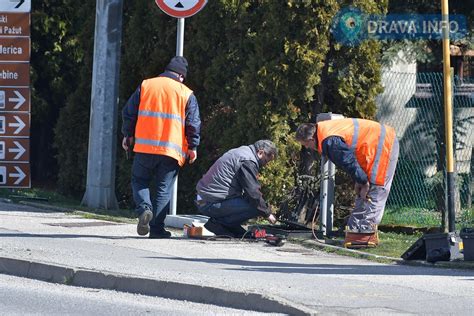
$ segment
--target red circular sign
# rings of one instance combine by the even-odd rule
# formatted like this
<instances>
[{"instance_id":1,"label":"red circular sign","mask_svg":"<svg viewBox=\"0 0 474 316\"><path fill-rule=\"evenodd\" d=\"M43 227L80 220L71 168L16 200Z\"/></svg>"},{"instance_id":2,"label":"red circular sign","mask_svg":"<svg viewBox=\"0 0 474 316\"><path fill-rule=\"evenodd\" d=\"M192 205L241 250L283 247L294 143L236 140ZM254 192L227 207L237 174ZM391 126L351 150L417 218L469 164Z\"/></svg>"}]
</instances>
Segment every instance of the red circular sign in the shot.
<instances>
[{"instance_id":1,"label":"red circular sign","mask_svg":"<svg viewBox=\"0 0 474 316\"><path fill-rule=\"evenodd\" d=\"M185 18L190 17L198 12L207 4L207 0L155 0L155 2L160 9L167 14L173 17L180 18Z\"/></svg>"}]
</instances>

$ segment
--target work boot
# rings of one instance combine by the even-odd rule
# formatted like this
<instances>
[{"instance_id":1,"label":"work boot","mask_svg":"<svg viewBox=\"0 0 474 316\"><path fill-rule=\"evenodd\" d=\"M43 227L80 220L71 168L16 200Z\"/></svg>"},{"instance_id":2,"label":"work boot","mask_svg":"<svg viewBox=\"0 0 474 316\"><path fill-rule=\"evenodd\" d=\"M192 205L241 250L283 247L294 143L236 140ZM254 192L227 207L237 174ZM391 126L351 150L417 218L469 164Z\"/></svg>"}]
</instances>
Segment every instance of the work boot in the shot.
<instances>
[{"instance_id":1,"label":"work boot","mask_svg":"<svg viewBox=\"0 0 474 316\"><path fill-rule=\"evenodd\" d=\"M375 230L368 232L351 231L347 230L345 236L344 247L354 249L368 248L372 248L377 247L379 243L378 232L379 231Z\"/></svg>"},{"instance_id":2,"label":"work boot","mask_svg":"<svg viewBox=\"0 0 474 316\"><path fill-rule=\"evenodd\" d=\"M153 214L151 210L147 207L145 207L143 212L140 214L139 219L137 226L137 231L138 235L143 236L148 234L150 230L150 228L149 224L153 217Z\"/></svg>"},{"instance_id":3,"label":"work boot","mask_svg":"<svg viewBox=\"0 0 474 316\"><path fill-rule=\"evenodd\" d=\"M168 231L163 228L161 230L157 231L150 231L149 239L166 239L171 237L172 236L171 232Z\"/></svg>"},{"instance_id":4,"label":"work boot","mask_svg":"<svg viewBox=\"0 0 474 316\"><path fill-rule=\"evenodd\" d=\"M204 226L207 230L213 233L217 236L234 237L235 237L233 232L231 231L225 226L215 221L215 219L211 218L210 218Z\"/></svg>"}]
</instances>

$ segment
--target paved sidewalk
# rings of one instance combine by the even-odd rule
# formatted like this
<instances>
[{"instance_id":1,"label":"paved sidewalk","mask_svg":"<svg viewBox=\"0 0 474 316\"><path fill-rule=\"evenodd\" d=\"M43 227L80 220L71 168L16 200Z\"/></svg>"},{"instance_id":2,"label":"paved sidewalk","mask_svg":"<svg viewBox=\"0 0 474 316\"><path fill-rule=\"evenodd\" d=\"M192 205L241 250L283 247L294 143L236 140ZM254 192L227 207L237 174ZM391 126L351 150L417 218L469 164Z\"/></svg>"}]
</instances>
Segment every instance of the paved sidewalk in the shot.
<instances>
[{"instance_id":1,"label":"paved sidewalk","mask_svg":"<svg viewBox=\"0 0 474 316\"><path fill-rule=\"evenodd\" d=\"M346 314L407 314L448 314L469 315L474 308L474 271L382 264L320 252L288 243L282 247L272 247L261 243L193 240L182 238L181 232L175 231L171 240L152 240L137 236L135 225L92 220L58 212L50 212L23 205L0 203L0 272L76 285L113 289L259 311L293 314L325 313Z\"/></svg>"}]
</instances>

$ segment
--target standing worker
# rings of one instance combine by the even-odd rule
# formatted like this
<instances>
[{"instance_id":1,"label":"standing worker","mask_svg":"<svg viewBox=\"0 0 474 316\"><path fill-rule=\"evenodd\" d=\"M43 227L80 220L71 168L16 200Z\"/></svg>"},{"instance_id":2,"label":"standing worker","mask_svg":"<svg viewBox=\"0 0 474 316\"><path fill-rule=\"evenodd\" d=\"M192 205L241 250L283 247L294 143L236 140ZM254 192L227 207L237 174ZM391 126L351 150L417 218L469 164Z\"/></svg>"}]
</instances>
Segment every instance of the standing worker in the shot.
<instances>
[{"instance_id":1,"label":"standing worker","mask_svg":"<svg viewBox=\"0 0 474 316\"><path fill-rule=\"evenodd\" d=\"M352 118L341 119L322 121L316 124L306 123L299 126L296 132L296 140L305 147L315 150L324 155L337 166L349 174L355 182L355 191L356 195L355 206L348 220L345 241L345 246L357 248L378 245L377 225L381 222L397 164L399 152L399 144L394 131L392 127L369 120Z\"/></svg>"},{"instance_id":2,"label":"standing worker","mask_svg":"<svg viewBox=\"0 0 474 316\"><path fill-rule=\"evenodd\" d=\"M197 159L197 150L200 140L200 120L198 103L193 91L183 84L187 74L188 64L184 57L176 56L171 59L164 72L157 77L144 80L127 102L122 112L123 121L122 132L124 136L122 146L128 153L132 143L135 154L132 169L132 183L133 196L139 218L137 233L143 236L150 233L149 238L170 238L172 234L164 229L164 220L168 211L173 181L188 157L190 165ZM154 207L151 201L150 192L150 182L154 178L156 182L156 198Z\"/></svg>"},{"instance_id":3,"label":"standing worker","mask_svg":"<svg viewBox=\"0 0 474 316\"><path fill-rule=\"evenodd\" d=\"M254 144L240 147L229 150L215 162L197 184L197 206L200 213L210 217L204 227L216 235L222 235L241 238L247 231L240 225L249 219L264 215L271 223L275 223L276 219L271 210L263 198L258 179L258 171L277 156L277 149L273 142L266 140L259 140Z\"/></svg>"}]
</instances>

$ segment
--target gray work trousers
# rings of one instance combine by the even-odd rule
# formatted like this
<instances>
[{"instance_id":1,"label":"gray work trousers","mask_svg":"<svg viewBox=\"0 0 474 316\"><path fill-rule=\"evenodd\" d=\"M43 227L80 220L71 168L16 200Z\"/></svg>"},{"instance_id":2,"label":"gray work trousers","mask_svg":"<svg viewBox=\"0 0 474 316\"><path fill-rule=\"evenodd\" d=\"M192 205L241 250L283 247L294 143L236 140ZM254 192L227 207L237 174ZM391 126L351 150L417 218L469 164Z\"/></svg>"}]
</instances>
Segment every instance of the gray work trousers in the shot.
<instances>
[{"instance_id":1,"label":"gray work trousers","mask_svg":"<svg viewBox=\"0 0 474 316\"><path fill-rule=\"evenodd\" d=\"M347 223L349 230L356 232L373 231L373 227L381 222L384 212L386 202L388 198L395 172L399 154L399 143L396 138L392 147L388 168L385 179L385 184L382 186L371 184L367 195L368 199L366 200L357 196L355 202L355 206L349 218Z\"/></svg>"}]
</instances>

